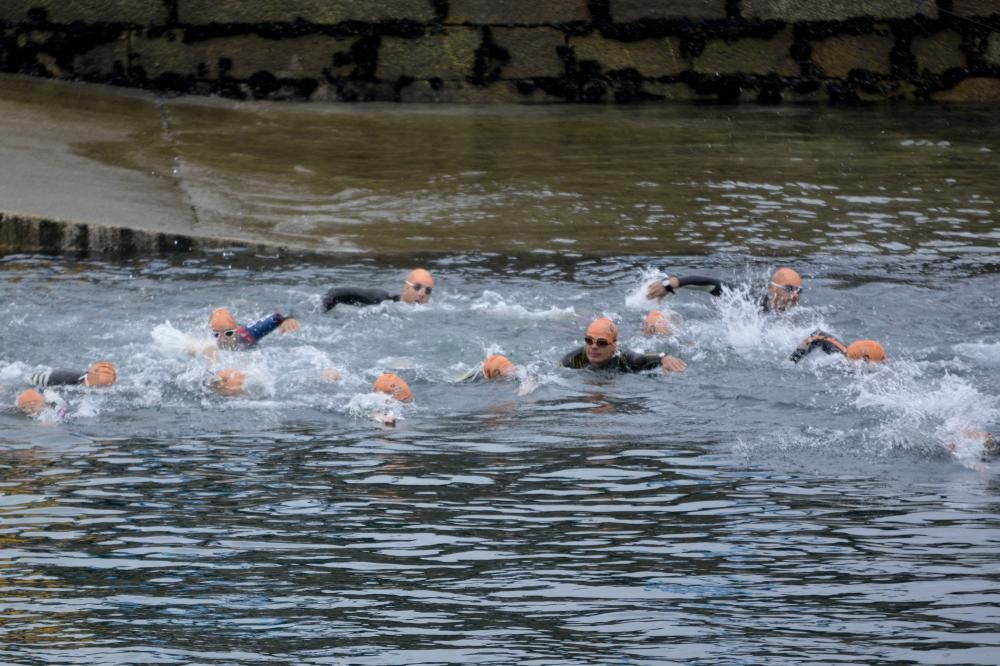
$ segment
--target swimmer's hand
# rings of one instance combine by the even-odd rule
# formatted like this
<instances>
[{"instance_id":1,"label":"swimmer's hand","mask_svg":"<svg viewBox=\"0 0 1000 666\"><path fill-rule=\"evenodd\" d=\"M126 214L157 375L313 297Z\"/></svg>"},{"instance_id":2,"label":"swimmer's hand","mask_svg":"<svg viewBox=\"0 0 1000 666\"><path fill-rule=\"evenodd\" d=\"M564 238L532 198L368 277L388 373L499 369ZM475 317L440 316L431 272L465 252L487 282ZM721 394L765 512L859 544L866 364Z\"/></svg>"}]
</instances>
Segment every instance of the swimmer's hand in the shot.
<instances>
[{"instance_id":1,"label":"swimmer's hand","mask_svg":"<svg viewBox=\"0 0 1000 666\"><path fill-rule=\"evenodd\" d=\"M278 327L282 334L297 332L301 329L301 324L295 318L287 318L281 322Z\"/></svg>"},{"instance_id":2,"label":"swimmer's hand","mask_svg":"<svg viewBox=\"0 0 1000 666\"><path fill-rule=\"evenodd\" d=\"M821 347L825 353L843 352L846 348L840 341L833 336L820 329L816 329L809 337L800 344L792 354L790 358L794 363L798 363L804 356L808 354L817 347Z\"/></svg>"},{"instance_id":3,"label":"swimmer's hand","mask_svg":"<svg viewBox=\"0 0 1000 666\"><path fill-rule=\"evenodd\" d=\"M214 342L208 342L203 345L192 341L188 341L185 346L185 350L188 355L194 357L201 355L213 362L217 360L219 350L217 346Z\"/></svg>"},{"instance_id":4,"label":"swimmer's hand","mask_svg":"<svg viewBox=\"0 0 1000 666\"><path fill-rule=\"evenodd\" d=\"M334 368L329 369L325 370L321 373L321 380L325 382L333 382L342 380L342 375L340 371Z\"/></svg>"},{"instance_id":5,"label":"swimmer's hand","mask_svg":"<svg viewBox=\"0 0 1000 666\"><path fill-rule=\"evenodd\" d=\"M660 364L664 375L668 375L672 372L684 372L687 368L687 364L681 359L669 355L661 357Z\"/></svg>"},{"instance_id":6,"label":"swimmer's hand","mask_svg":"<svg viewBox=\"0 0 1000 666\"><path fill-rule=\"evenodd\" d=\"M648 299L661 299L669 293L672 295L679 286L679 278L676 276L670 276L667 281L663 282L658 281L648 284L646 295Z\"/></svg>"}]
</instances>

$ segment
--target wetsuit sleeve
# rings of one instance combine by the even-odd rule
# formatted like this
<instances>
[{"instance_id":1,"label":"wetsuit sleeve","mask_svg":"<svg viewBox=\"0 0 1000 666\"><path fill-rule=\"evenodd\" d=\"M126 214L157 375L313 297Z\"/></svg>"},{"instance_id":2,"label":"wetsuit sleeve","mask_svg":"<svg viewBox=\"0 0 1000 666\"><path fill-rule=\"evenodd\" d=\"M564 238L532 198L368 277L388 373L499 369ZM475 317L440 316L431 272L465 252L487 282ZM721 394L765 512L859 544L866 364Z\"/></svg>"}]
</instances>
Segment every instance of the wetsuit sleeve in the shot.
<instances>
[{"instance_id":1,"label":"wetsuit sleeve","mask_svg":"<svg viewBox=\"0 0 1000 666\"><path fill-rule=\"evenodd\" d=\"M821 330L817 329L794 351L790 358L793 362L797 363L805 356L812 352L817 348L821 348L827 354L835 353L846 354L846 347L843 343L833 336Z\"/></svg>"},{"instance_id":2,"label":"wetsuit sleeve","mask_svg":"<svg viewBox=\"0 0 1000 666\"><path fill-rule=\"evenodd\" d=\"M619 354L618 369L623 372L639 372L649 370L660 367L661 359L666 354L660 353L641 353L628 350L622 350Z\"/></svg>"},{"instance_id":3,"label":"wetsuit sleeve","mask_svg":"<svg viewBox=\"0 0 1000 666\"><path fill-rule=\"evenodd\" d=\"M78 385L83 383L87 375L86 371L82 371L62 369L51 369L45 371L39 372L32 375L29 380L30 384L41 387L65 385Z\"/></svg>"},{"instance_id":4,"label":"wetsuit sleeve","mask_svg":"<svg viewBox=\"0 0 1000 666\"><path fill-rule=\"evenodd\" d=\"M727 284L717 279L703 276L678 276L679 288L683 288L694 289L707 292L713 296L720 296L723 289L728 288ZM674 291L669 285L669 281L664 281L664 285L669 293Z\"/></svg>"},{"instance_id":5,"label":"wetsuit sleeve","mask_svg":"<svg viewBox=\"0 0 1000 666\"><path fill-rule=\"evenodd\" d=\"M386 290L374 288L369 289L348 287L330 289L323 297L322 301L324 310L330 310L338 304L359 306L374 305L387 300L399 301L399 295L391 295Z\"/></svg>"},{"instance_id":6,"label":"wetsuit sleeve","mask_svg":"<svg viewBox=\"0 0 1000 666\"><path fill-rule=\"evenodd\" d=\"M566 354L560 361L559 365L562 367L577 369L581 369L587 367L587 361L585 351L583 347L581 347Z\"/></svg>"},{"instance_id":7,"label":"wetsuit sleeve","mask_svg":"<svg viewBox=\"0 0 1000 666\"><path fill-rule=\"evenodd\" d=\"M244 329L246 336L252 343L256 343L262 338L275 330L282 322L292 317L276 312L247 325Z\"/></svg>"}]
</instances>

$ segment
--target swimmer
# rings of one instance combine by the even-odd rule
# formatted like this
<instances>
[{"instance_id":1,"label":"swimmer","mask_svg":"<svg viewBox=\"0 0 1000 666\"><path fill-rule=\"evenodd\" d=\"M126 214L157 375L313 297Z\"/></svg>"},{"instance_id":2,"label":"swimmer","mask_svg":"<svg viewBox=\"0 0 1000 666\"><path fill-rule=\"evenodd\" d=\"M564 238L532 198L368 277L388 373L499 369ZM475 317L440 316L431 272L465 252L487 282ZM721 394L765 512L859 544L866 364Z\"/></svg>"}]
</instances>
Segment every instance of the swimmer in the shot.
<instances>
[{"instance_id":1,"label":"swimmer","mask_svg":"<svg viewBox=\"0 0 1000 666\"><path fill-rule=\"evenodd\" d=\"M412 403L415 398L408 384L400 377L392 373L384 373L378 377L373 386L373 391L386 394L403 403Z\"/></svg>"},{"instance_id":2,"label":"swimmer","mask_svg":"<svg viewBox=\"0 0 1000 666\"><path fill-rule=\"evenodd\" d=\"M93 364L85 371L58 369L51 369L32 374L29 380L30 384L41 387L67 385L81 385L91 387L103 387L115 384L117 376L115 366L107 361L100 361Z\"/></svg>"},{"instance_id":3,"label":"swimmer","mask_svg":"<svg viewBox=\"0 0 1000 666\"><path fill-rule=\"evenodd\" d=\"M996 457L1000 452L1000 443L995 435L989 432L971 429L962 429L960 433L948 440L945 445L946 449L953 455L958 455L961 449L970 444L977 446L981 452L981 457L985 459Z\"/></svg>"},{"instance_id":4,"label":"swimmer","mask_svg":"<svg viewBox=\"0 0 1000 666\"><path fill-rule=\"evenodd\" d=\"M587 327L584 339L585 345L569 353L561 359L560 366L577 369L606 369L621 372L638 372L660 367L665 375L686 370L687 364L680 359L663 353L650 353L644 354L624 349L619 350L617 345L618 327L607 317L598 317Z\"/></svg>"},{"instance_id":5,"label":"swimmer","mask_svg":"<svg viewBox=\"0 0 1000 666\"><path fill-rule=\"evenodd\" d=\"M37 416L44 410L47 405L45 398L37 389L29 388L18 395L15 405L17 410L22 413L29 416Z\"/></svg>"},{"instance_id":6,"label":"swimmer","mask_svg":"<svg viewBox=\"0 0 1000 666\"><path fill-rule=\"evenodd\" d=\"M784 312L797 306L803 288L800 275L791 268L783 267L777 269L771 276L766 294L761 297L758 304L762 312ZM648 285L646 294L648 299L660 299L669 293L674 294L678 288L687 288L705 291L714 296L720 296L725 289L733 289L730 285L714 278L699 276L670 276L667 280L654 282Z\"/></svg>"},{"instance_id":7,"label":"swimmer","mask_svg":"<svg viewBox=\"0 0 1000 666\"><path fill-rule=\"evenodd\" d=\"M17 398L15 404L15 408L17 412L31 417L40 417L46 409L51 408L57 410L56 414L60 420L65 417L67 413L66 404L61 399L53 400L47 400L43 394L34 388L29 388L20 393Z\"/></svg>"},{"instance_id":8,"label":"swimmer","mask_svg":"<svg viewBox=\"0 0 1000 666\"><path fill-rule=\"evenodd\" d=\"M673 331L672 327L666 315L661 310L653 310L647 314L643 322L642 329L643 336L653 336L670 335Z\"/></svg>"},{"instance_id":9,"label":"swimmer","mask_svg":"<svg viewBox=\"0 0 1000 666\"><path fill-rule=\"evenodd\" d=\"M217 308L212 313L209 320L209 326L216 341L218 348L228 350L246 350L252 348L265 336L277 329L281 330L283 334L299 331L301 327L298 321L292 316L287 316L277 312L253 322L245 326L240 326L227 308Z\"/></svg>"},{"instance_id":10,"label":"swimmer","mask_svg":"<svg viewBox=\"0 0 1000 666\"><path fill-rule=\"evenodd\" d=\"M850 360L878 363L886 362L886 354L882 345L876 341L864 339L855 341L848 346L833 336L821 330L817 329L797 347L789 359L797 364L801 359L819 347L827 354L838 353L843 355Z\"/></svg>"},{"instance_id":11,"label":"swimmer","mask_svg":"<svg viewBox=\"0 0 1000 666\"><path fill-rule=\"evenodd\" d=\"M245 375L242 371L230 368L226 368L218 371L214 374L210 383L211 389L218 395L228 397L234 397L242 395L245 389Z\"/></svg>"},{"instance_id":12,"label":"swimmer","mask_svg":"<svg viewBox=\"0 0 1000 666\"><path fill-rule=\"evenodd\" d=\"M374 392L388 395L401 403L413 403L414 396L408 384L400 377L392 373L383 373L376 380L373 386ZM395 427L397 420L394 415L376 411L369 415L384 426Z\"/></svg>"},{"instance_id":13,"label":"swimmer","mask_svg":"<svg viewBox=\"0 0 1000 666\"><path fill-rule=\"evenodd\" d=\"M400 301L411 304L426 304L430 299L434 284L434 279L428 271L422 268L418 268L411 271L405 280L400 295L392 295L386 290L375 288L363 288L343 287L330 289L322 298L323 308L326 312L339 304L359 306L374 305L389 300L396 302Z\"/></svg>"},{"instance_id":14,"label":"swimmer","mask_svg":"<svg viewBox=\"0 0 1000 666\"><path fill-rule=\"evenodd\" d=\"M516 366L505 356L498 354L494 354L489 356L481 363L480 367L464 377L459 381L466 383L485 381L514 379L516 375Z\"/></svg>"}]
</instances>

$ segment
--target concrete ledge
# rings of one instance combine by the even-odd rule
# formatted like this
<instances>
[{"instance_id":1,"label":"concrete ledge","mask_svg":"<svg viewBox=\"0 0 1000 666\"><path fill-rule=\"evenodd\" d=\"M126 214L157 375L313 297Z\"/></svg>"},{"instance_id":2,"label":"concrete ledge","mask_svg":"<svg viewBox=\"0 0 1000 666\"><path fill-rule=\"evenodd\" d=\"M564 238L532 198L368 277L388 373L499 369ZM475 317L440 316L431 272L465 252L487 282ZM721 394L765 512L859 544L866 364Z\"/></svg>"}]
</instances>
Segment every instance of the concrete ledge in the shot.
<instances>
[{"instance_id":1,"label":"concrete ledge","mask_svg":"<svg viewBox=\"0 0 1000 666\"><path fill-rule=\"evenodd\" d=\"M272 252L285 247L280 245L250 244L236 239L216 238L199 238L183 235L152 232L139 229L85 223L0 212L0 254L27 253L54 254L71 254L81 256L105 256L119 258L156 254L189 252L199 250L234 248L255 248Z\"/></svg>"}]
</instances>

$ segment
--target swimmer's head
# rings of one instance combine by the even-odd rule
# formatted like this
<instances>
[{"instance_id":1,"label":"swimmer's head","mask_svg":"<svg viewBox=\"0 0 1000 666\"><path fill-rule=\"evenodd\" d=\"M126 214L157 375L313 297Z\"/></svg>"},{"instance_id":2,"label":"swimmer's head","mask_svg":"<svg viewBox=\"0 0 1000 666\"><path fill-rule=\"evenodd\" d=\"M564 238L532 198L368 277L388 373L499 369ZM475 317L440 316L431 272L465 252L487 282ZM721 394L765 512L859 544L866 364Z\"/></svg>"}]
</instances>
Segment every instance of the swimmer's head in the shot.
<instances>
[{"instance_id":1,"label":"swimmer's head","mask_svg":"<svg viewBox=\"0 0 1000 666\"><path fill-rule=\"evenodd\" d=\"M482 365L483 373L486 378L491 380L501 378L508 378L513 376L515 372L515 366L506 356L495 354L486 358Z\"/></svg>"},{"instance_id":2,"label":"swimmer's head","mask_svg":"<svg viewBox=\"0 0 1000 666\"><path fill-rule=\"evenodd\" d=\"M209 326L216 341L218 346L223 349L236 349L238 346L238 331L239 325L235 318L227 308L217 308L212 312L209 322Z\"/></svg>"},{"instance_id":3,"label":"swimmer's head","mask_svg":"<svg viewBox=\"0 0 1000 666\"><path fill-rule=\"evenodd\" d=\"M642 333L647 336L664 335L668 335L673 331L668 319L664 313L658 310L654 310L646 315L642 327Z\"/></svg>"},{"instance_id":4,"label":"swimmer's head","mask_svg":"<svg viewBox=\"0 0 1000 666\"><path fill-rule=\"evenodd\" d=\"M411 271L405 280L402 292L400 296L400 300L406 303L413 303L426 304L430 299L432 290L434 286L434 279L426 269L418 268Z\"/></svg>"},{"instance_id":5,"label":"swimmer's head","mask_svg":"<svg viewBox=\"0 0 1000 666\"><path fill-rule=\"evenodd\" d=\"M614 356L617 350L617 342L618 328L616 324L606 317L598 317L587 327L584 340L584 350L590 364L599 366L607 364Z\"/></svg>"},{"instance_id":6,"label":"swimmer's head","mask_svg":"<svg viewBox=\"0 0 1000 666\"><path fill-rule=\"evenodd\" d=\"M42 394L37 389L29 388L22 392L16 399L16 407L18 411L30 416L36 416L42 412L46 406L46 402Z\"/></svg>"},{"instance_id":7,"label":"swimmer's head","mask_svg":"<svg viewBox=\"0 0 1000 666\"><path fill-rule=\"evenodd\" d=\"M217 308L210 314L209 326L212 331L217 332L238 328L238 324L231 312L226 308Z\"/></svg>"},{"instance_id":8,"label":"swimmer's head","mask_svg":"<svg viewBox=\"0 0 1000 666\"><path fill-rule=\"evenodd\" d=\"M776 270L771 276L768 291L771 310L780 311L793 307L798 304L802 289L802 281L800 276L794 269L783 267Z\"/></svg>"},{"instance_id":9,"label":"swimmer's head","mask_svg":"<svg viewBox=\"0 0 1000 666\"><path fill-rule=\"evenodd\" d=\"M408 385L403 379L396 375L391 373L383 373L375 382L373 386L373 391L387 394L401 402L408 403L412 402L414 399L413 393Z\"/></svg>"},{"instance_id":10,"label":"swimmer's head","mask_svg":"<svg viewBox=\"0 0 1000 666\"><path fill-rule=\"evenodd\" d=\"M90 386L112 386L116 381L117 375L116 370L113 364L107 361L100 361L91 365L87 372L85 381L85 385Z\"/></svg>"},{"instance_id":11,"label":"swimmer's head","mask_svg":"<svg viewBox=\"0 0 1000 666\"><path fill-rule=\"evenodd\" d=\"M243 393L245 385L245 374L241 371L234 369L229 368L216 371L211 384L212 389L216 394L229 397L241 395Z\"/></svg>"},{"instance_id":12,"label":"swimmer's head","mask_svg":"<svg viewBox=\"0 0 1000 666\"><path fill-rule=\"evenodd\" d=\"M886 354L883 346L879 343L872 340L863 339L851 343L847 348L845 353L847 358L851 360L861 360L866 362L881 363L886 360Z\"/></svg>"}]
</instances>

